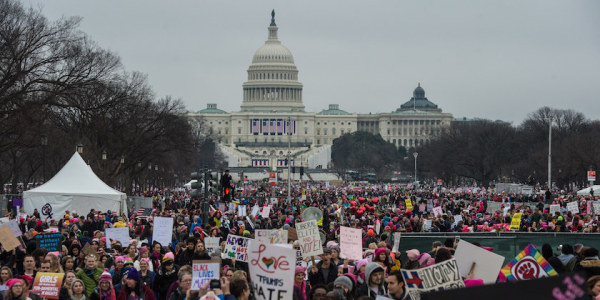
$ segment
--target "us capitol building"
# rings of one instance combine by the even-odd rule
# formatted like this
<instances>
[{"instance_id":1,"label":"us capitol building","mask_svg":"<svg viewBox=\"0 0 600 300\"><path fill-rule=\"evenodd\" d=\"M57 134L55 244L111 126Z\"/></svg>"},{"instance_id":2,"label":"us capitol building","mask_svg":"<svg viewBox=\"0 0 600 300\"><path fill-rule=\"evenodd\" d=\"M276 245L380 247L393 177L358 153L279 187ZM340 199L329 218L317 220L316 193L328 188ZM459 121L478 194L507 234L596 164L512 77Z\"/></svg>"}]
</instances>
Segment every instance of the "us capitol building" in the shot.
<instances>
[{"instance_id":1,"label":"us capitol building","mask_svg":"<svg viewBox=\"0 0 600 300\"><path fill-rule=\"evenodd\" d=\"M328 108L317 113L305 111L302 99L303 84L298 81L298 71L291 52L278 38L278 30L273 10L271 22L268 28L268 39L254 54L252 62L247 71L248 79L243 84L243 100L240 111L228 112L218 109L216 104L208 103L207 108L187 115L196 134L211 134L215 136L219 147L230 167L258 167L264 169L276 166L286 166L286 157L293 166L325 169L331 166L331 148L334 139L344 134L359 131L364 131L381 135L383 139L399 147L409 148L426 143L432 138L441 134L443 127L449 126L453 118L452 114L444 112L425 97L425 91L419 84L413 92L413 97L395 110L388 113L369 114L351 113L341 110L338 104L329 104Z\"/></svg>"}]
</instances>

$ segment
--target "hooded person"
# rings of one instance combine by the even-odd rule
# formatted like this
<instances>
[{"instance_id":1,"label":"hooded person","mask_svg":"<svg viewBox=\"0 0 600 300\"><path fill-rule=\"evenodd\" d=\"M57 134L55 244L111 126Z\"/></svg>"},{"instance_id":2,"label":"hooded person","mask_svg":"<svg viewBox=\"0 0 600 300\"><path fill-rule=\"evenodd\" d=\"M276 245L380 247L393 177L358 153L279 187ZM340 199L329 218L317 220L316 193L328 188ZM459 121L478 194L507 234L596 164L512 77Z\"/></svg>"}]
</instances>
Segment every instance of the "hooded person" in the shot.
<instances>
[{"instance_id":1,"label":"hooded person","mask_svg":"<svg viewBox=\"0 0 600 300\"><path fill-rule=\"evenodd\" d=\"M365 282L359 286L357 293L358 297L364 296L368 296L375 300L378 295L383 296L388 295L387 286L384 279L384 269L378 263L372 262L367 264L365 270Z\"/></svg>"},{"instance_id":2,"label":"hooded person","mask_svg":"<svg viewBox=\"0 0 600 300\"><path fill-rule=\"evenodd\" d=\"M115 290L113 284L113 279L110 273L105 271L101 275L98 283L98 287L94 289L94 290L90 297L90 300L116 300L116 295Z\"/></svg>"},{"instance_id":3,"label":"hooded person","mask_svg":"<svg viewBox=\"0 0 600 300\"><path fill-rule=\"evenodd\" d=\"M351 277L344 275L343 276L339 276L334 282L334 286L333 290L337 292L344 300L350 300L354 299L354 285L355 285L354 281Z\"/></svg>"},{"instance_id":4,"label":"hooded person","mask_svg":"<svg viewBox=\"0 0 600 300\"><path fill-rule=\"evenodd\" d=\"M153 286L153 290L157 292L159 299L166 299L167 295L170 285L178 279L178 272L180 268L178 265L174 264L174 260L172 259L170 255L165 255L162 260L161 266L158 271L155 275ZM140 275L138 274L136 269L136 274ZM148 300L147 298L143 300Z\"/></svg>"},{"instance_id":5,"label":"hooded person","mask_svg":"<svg viewBox=\"0 0 600 300\"><path fill-rule=\"evenodd\" d=\"M309 272L309 280L311 285L315 285L320 283L327 284L333 282L337 277L337 267L331 260L331 249L326 247L327 248L323 248L323 253L321 256L321 260L317 264L312 266Z\"/></svg>"}]
</instances>

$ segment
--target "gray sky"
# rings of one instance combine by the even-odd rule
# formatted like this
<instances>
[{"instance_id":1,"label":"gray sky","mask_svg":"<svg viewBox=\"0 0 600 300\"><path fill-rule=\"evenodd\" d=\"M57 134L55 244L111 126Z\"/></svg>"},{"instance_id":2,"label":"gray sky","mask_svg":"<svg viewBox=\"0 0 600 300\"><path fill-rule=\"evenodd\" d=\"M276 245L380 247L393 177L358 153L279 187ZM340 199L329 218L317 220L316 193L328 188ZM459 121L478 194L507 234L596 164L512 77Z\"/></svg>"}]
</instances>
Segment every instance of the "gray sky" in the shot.
<instances>
[{"instance_id":1,"label":"gray sky","mask_svg":"<svg viewBox=\"0 0 600 300\"><path fill-rule=\"evenodd\" d=\"M304 87L303 98L307 111L319 112L331 103L340 104L340 109L360 113L393 111L412 96L412 91L420 81L428 99L456 117L499 119L519 124L530 113L542 106L580 111L592 119L600 119L600 0L550 0L528 1L519 0L387 1L341 0L331 1L216 1L182 0L178 1L68 0L21 0L27 5L41 6L44 15L53 20L63 16L83 16L81 29L102 46L118 54L129 71L139 71L146 74L158 97L169 95L183 100L189 110L194 111L205 108L207 103L218 103L218 107L227 111L238 111L242 101L242 89L253 54L266 41L271 9L275 9L280 41L292 51Z\"/></svg>"}]
</instances>

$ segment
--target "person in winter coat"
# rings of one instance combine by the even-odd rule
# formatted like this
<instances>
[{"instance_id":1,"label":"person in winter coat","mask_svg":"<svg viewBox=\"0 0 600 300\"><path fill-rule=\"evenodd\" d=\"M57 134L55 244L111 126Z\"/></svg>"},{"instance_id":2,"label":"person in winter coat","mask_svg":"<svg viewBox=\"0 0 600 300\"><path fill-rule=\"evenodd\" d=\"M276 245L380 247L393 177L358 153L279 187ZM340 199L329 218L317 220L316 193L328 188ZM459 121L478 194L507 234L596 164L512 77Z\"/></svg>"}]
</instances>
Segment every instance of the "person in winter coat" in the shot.
<instances>
[{"instance_id":1,"label":"person in winter coat","mask_svg":"<svg viewBox=\"0 0 600 300\"><path fill-rule=\"evenodd\" d=\"M97 287L94 291L90 297L90 300L116 300L116 293L112 281L111 273L105 272L101 276Z\"/></svg>"},{"instance_id":2,"label":"person in winter coat","mask_svg":"<svg viewBox=\"0 0 600 300\"><path fill-rule=\"evenodd\" d=\"M77 272L77 278L83 281L86 289L86 293L89 297L96 287L101 275L103 274L103 269L96 267L96 259L94 255L89 255L85 257L85 266Z\"/></svg>"},{"instance_id":3,"label":"person in winter coat","mask_svg":"<svg viewBox=\"0 0 600 300\"><path fill-rule=\"evenodd\" d=\"M162 261L161 265L158 272L156 273L154 282L153 286L153 290L158 294L158 300L167 300L167 293L170 285L178 279L178 272L180 268L178 265L175 265L173 260L170 256L165 256Z\"/></svg>"},{"instance_id":4,"label":"person in winter coat","mask_svg":"<svg viewBox=\"0 0 600 300\"><path fill-rule=\"evenodd\" d=\"M294 294L294 299L299 300L310 300L306 297L311 294L310 293L310 288L309 286L304 279L305 278L305 274L306 268L305 268L301 266L296 266L295 269L294 286L293 290Z\"/></svg>"},{"instance_id":5,"label":"person in winter coat","mask_svg":"<svg viewBox=\"0 0 600 300\"><path fill-rule=\"evenodd\" d=\"M311 270L309 273L309 281L311 285L315 285L321 283L325 284L332 283L337 277L337 266L331 262L331 248L323 248L323 253L321 256L321 261L315 265L311 266Z\"/></svg>"},{"instance_id":6,"label":"person in winter coat","mask_svg":"<svg viewBox=\"0 0 600 300\"><path fill-rule=\"evenodd\" d=\"M179 286L176 290L171 293L169 297L169 300L184 300L186 299L186 295L188 291L191 288L192 276L193 275L188 272L180 272L179 277L178 275Z\"/></svg>"},{"instance_id":7,"label":"person in winter coat","mask_svg":"<svg viewBox=\"0 0 600 300\"><path fill-rule=\"evenodd\" d=\"M583 254L583 260L577 263L574 268L573 272L585 272L587 279L595 275L600 275L600 260L598 256L599 251L595 248L591 248L585 247L581 250Z\"/></svg>"},{"instance_id":8,"label":"person in winter coat","mask_svg":"<svg viewBox=\"0 0 600 300\"><path fill-rule=\"evenodd\" d=\"M394 271L389 274L388 279L388 286L389 298L396 300L409 300L412 298L408 295L406 287L404 282L402 273L399 271Z\"/></svg>"},{"instance_id":9,"label":"person in winter coat","mask_svg":"<svg viewBox=\"0 0 600 300\"><path fill-rule=\"evenodd\" d=\"M358 297L364 296L368 296L375 300L378 295L383 296L388 295L387 286L384 279L384 269L378 263L372 262L366 265L365 272L365 282L359 286L358 293Z\"/></svg>"},{"instance_id":10,"label":"person in winter coat","mask_svg":"<svg viewBox=\"0 0 600 300\"><path fill-rule=\"evenodd\" d=\"M134 267L126 274L126 283L117 296L117 300L156 300L156 299L152 290L142 282L138 272Z\"/></svg>"},{"instance_id":11,"label":"person in winter coat","mask_svg":"<svg viewBox=\"0 0 600 300\"><path fill-rule=\"evenodd\" d=\"M566 272L565 266L562 263L553 253L552 248L548 243L544 243L542 247L542 254L543 256L554 269L558 274L562 274Z\"/></svg>"}]
</instances>

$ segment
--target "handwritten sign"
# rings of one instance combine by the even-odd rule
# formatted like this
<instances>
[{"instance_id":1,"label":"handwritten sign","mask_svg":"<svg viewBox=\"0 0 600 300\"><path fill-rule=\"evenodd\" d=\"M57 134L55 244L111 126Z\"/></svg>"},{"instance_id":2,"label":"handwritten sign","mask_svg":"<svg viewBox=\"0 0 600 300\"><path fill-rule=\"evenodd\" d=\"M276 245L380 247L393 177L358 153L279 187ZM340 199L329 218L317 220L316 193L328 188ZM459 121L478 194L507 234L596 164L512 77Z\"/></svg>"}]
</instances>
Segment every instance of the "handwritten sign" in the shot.
<instances>
[{"instance_id":1,"label":"handwritten sign","mask_svg":"<svg viewBox=\"0 0 600 300\"><path fill-rule=\"evenodd\" d=\"M47 252L61 251L62 249L61 241L62 239L62 235L58 232L54 232L56 233L49 233L39 234L35 236L35 239L38 246L38 248L46 248Z\"/></svg>"},{"instance_id":2,"label":"handwritten sign","mask_svg":"<svg viewBox=\"0 0 600 300\"><path fill-rule=\"evenodd\" d=\"M153 240L158 242L165 246L169 245L172 241L173 225L173 218L169 217L155 217L154 219L153 236Z\"/></svg>"},{"instance_id":3,"label":"handwritten sign","mask_svg":"<svg viewBox=\"0 0 600 300\"><path fill-rule=\"evenodd\" d=\"M191 290L200 290L201 286L213 279L218 280L220 279L220 261L216 260L215 261L209 260L201 261L203 260L193 260L192 263L192 281Z\"/></svg>"},{"instance_id":4,"label":"handwritten sign","mask_svg":"<svg viewBox=\"0 0 600 300\"><path fill-rule=\"evenodd\" d=\"M251 241L249 251L249 265L250 277L253 287L255 300L293 300L294 272L296 264L296 254L295 250L277 245L269 244L265 244L255 241Z\"/></svg>"},{"instance_id":5,"label":"handwritten sign","mask_svg":"<svg viewBox=\"0 0 600 300\"><path fill-rule=\"evenodd\" d=\"M594 212L595 215L600 215L600 203L599 201L595 201L593 204Z\"/></svg>"},{"instance_id":6,"label":"handwritten sign","mask_svg":"<svg viewBox=\"0 0 600 300\"><path fill-rule=\"evenodd\" d=\"M255 239L259 242L267 244L287 244L288 238L288 231L281 229L275 229L271 230L255 230Z\"/></svg>"},{"instance_id":7,"label":"handwritten sign","mask_svg":"<svg viewBox=\"0 0 600 300\"><path fill-rule=\"evenodd\" d=\"M579 212L578 202L577 201L573 201L568 203L567 204L567 210L572 212L574 214L578 214Z\"/></svg>"},{"instance_id":8,"label":"handwritten sign","mask_svg":"<svg viewBox=\"0 0 600 300\"><path fill-rule=\"evenodd\" d=\"M410 198L406 198L408 199L405 199L406 208L407 210L411 210L412 212L413 208L412 202Z\"/></svg>"},{"instance_id":9,"label":"handwritten sign","mask_svg":"<svg viewBox=\"0 0 600 300\"><path fill-rule=\"evenodd\" d=\"M205 237L205 247L208 254L212 257L220 257L221 251L220 242L220 238L218 237Z\"/></svg>"},{"instance_id":10,"label":"handwritten sign","mask_svg":"<svg viewBox=\"0 0 600 300\"><path fill-rule=\"evenodd\" d=\"M399 248L400 241L401 237L401 233L399 232L395 232L393 235L393 239L394 239L393 243L392 252L398 252Z\"/></svg>"},{"instance_id":11,"label":"handwritten sign","mask_svg":"<svg viewBox=\"0 0 600 300\"><path fill-rule=\"evenodd\" d=\"M10 251L16 248L21 245L19 241L14 235L8 226L2 226L4 227L0 227L0 243L5 251Z\"/></svg>"},{"instance_id":12,"label":"handwritten sign","mask_svg":"<svg viewBox=\"0 0 600 300\"><path fill-rule=\"evenodd\" d=\"M238 205L238 216L243 217L247 215L247 211L246 207L248 206L244 205Z\"/></svg>"},{"instance_id":13,"label":"handwritten sign","mask_svg":"<svg viewBox=\"0 0 600 300\"><path fill-rule=\"evenodd\" d=\"M114 241L118 241L123 245L121 246L125 247L129 246L130 241L129 232L129 228L127 227L123 227L119 228L106 228L105 230L106 236L106 240L107 248L111 248L111 243Z\"/></svg>"},{"instance_id":14,"label":"handwritten sign","mask_svg":"<svg viewBox=\"0 0 600 300\"><path fill-rule=\"evenodd\" d=\"M514 230L519 230L520 228L522 213L515 213L512 218L510 228L511 230L516 229Z\"/></svg>"},{"instance_id":15,"label":"handwritten sign","mask_svg":"<svg viewBox=\"0 0 600 300\"><path fill-rule=\"evenodd\" d=\"M267 207L263 207L261 212L261 216L264 218L268 218L270 213L270 206L265 206Z\"/></svg>"},{"instance_id":16,"label":"handwritten sign","mask_svg":"<svg viewBox=\"0 0 600 300\"><path fill-rule=\"evenodd\" d=\"M58 299L64 275L64 273L50 273L38 272L36 276L32 286L32 292L36 293L41 297L45 299Z\"/></svg>"},{"instance_id":17,"label":"handwritten sign","mask_svg":"<svg viewBox=\"0 0 600 300\"><path fill-rule=\"evenodd\" d=\"M450 259L428 267L412 270L407 270L401 269L409 296L415 300L421 299L421 293L431 291L436 291L449 289L464 288L465 286L461 276L460 275L457 263L455 259Z\"/></svg>"},{"instance_id":18,"label":"handwritten sign","mask_svg":"<svg viewBox=\"0 0 600 300\"><path fill-rule=\"evenodd\" d=\"M340 229L340 257L347 259L358 260L362 259L362 233L361 229L356 229L342 226Z\"/></svg>"},{"instance_id":19,"label":"handwritten sign","mask_svg":"<svg viewBox=\"0 0 600 300\"><path fill-rule=\"evenodd\" d=\"M441 217L443 214L442 208L439 206L435 207L433 209L434 216L439 217Z\"/></svg>"},{"instance_id":20,"label":"handwritten sign","mask_svg":"<svg viewBox=\"0 0 600 300\"><path fill-rule=\"evenodd\" d=\"M550 205L550 210L549 210L551 215L554 216L556 212L560 212L560 205L558 204L552 204L554 205Z\"/></svg>"},{"instance_id":21,"label":"handwritten sign","mask_svg":"<svg viewBox=\"0 0 600 300\"><path fill-rule=\"evenodd\" d=\"M224 253L226 258L237 259L235 260L241 261L248 262L248 244L251 239L249 238L229 234L227 237Z\"/></svg>"},{"instance_id":22,"label":"handwritten sign","mask_svg":"<svg viewBox=\"0 0 600 300\"><path fill-rule=\"evenodd\" d=\"M16 219L8 220L8 218L1 218L0 221L0 227L8 226L16 238L22 235L22 232L18 224Z\"/></svg>"},{"instance_id":23,"label":"handwritten sign","mask_svg":"<svg viewBox=\"0 0 600 300\"><path fill-rule=\"evenodd\" d=\"M296 223L296 227L298 239L302 253L304 257L308 257L322 254L323 252L322 246L317 223L315 220L312 220L304 222Z\"/></svg>"},{"instance_id":24,"label":"handwritten sign","mask_svg":"<svg viewBox=\"0 0 600 300\"><path fill-rule=\"evenodd\" d=\"M499 272L503 265L505 259L504 257L472 244L464 240L459 241L454 257L457 262L461 276L466 277L470 271L474 263L476 264L472 274L474 274L473 278L482 279L485 284L492 284L496 282Z\"/></svg>"},{"instance_id":25,"label":"handwritten sign","mask_svg":"<svg viewBox=\"0 0 600 300\"><path fill-rule=\"evenodd\" d=\"M425 220L423 224L423 231L430 231L432 227L432 220Z\"/></svg>"}]
</instances>

